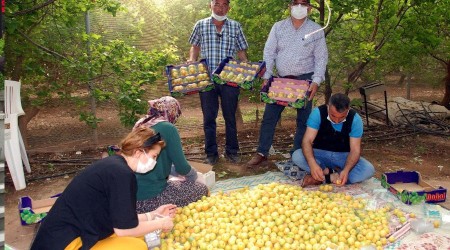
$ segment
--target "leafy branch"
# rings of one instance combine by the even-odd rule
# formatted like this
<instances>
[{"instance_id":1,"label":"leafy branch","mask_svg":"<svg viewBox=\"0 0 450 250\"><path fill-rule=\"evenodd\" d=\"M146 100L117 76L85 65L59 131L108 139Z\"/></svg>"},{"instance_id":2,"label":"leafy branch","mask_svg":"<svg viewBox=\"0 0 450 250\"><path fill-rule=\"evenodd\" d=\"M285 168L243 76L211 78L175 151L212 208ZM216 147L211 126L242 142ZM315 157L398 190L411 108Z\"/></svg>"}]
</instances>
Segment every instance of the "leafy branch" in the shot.
<instances>
[{"instance_id":1,"label":"leafy branch","mask_svg":"<svg viewBox=\"0 0 450 250\"><path fill-rule=\"evenodd\" d=\"M66 61L71 61L71 60L64 56L60 54L59 53L49 49L39 44L34 41L28 36L23 32L21 30L17 29L17 32L24 38L28 41L35 46L51 55L52 55L61 59L68 60Z\"/></svg>"},{"instance_id":2,"label":"leafy branch","mask_svg":"<svg viewBox=\"0 0 450 250\"><path fill-rule=\"evenodd\" d=\"M26 15L44 8L49 5L50 5L57 1L55 0L50 0L48 1L43 3L35 6L30 9L28 9L16 12L11 15L13 17L19 16Z\"/></svg>"}]
</instances>

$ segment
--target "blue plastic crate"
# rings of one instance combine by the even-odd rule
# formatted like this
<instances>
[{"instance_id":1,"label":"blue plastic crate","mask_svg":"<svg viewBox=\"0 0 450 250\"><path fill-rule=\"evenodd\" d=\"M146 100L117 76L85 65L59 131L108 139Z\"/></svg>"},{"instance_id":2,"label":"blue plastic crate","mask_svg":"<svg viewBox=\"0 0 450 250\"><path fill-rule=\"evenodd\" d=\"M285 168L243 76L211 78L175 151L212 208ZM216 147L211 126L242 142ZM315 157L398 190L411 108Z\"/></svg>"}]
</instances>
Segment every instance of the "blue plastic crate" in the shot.
<instances>
[{"instance_id":1,"label":"blue plastic crate","mask_svg":"<svg viewBox=\"0 0 450 250\"><path fill-rule=\"evenodd\" d=\"M194 94L201 92L209 91L214 88L210 70L206 59L203 59L198 62L191 63L187 64L175 65L170 65L166 66L166 73L168 80L168 87L170 92L173 97L177 97Z\"/></svg>"},{"instance_id":2,"label":"blue plastic crate","mask_svg":"<svg viewBox=\"0 0 450 250\"><path fill-rule=\"evenodd\" d=\"M215 70L212 76L213 81L217 84L230 86L238 88L239 87L243 89L248 90L252 89L254 81L259 77L265 72L265 65L266 65L264 61L254 62L244 62L236 60L235 61L232 57L228 57L223 60Z\"/></svg>"}]
</instances>

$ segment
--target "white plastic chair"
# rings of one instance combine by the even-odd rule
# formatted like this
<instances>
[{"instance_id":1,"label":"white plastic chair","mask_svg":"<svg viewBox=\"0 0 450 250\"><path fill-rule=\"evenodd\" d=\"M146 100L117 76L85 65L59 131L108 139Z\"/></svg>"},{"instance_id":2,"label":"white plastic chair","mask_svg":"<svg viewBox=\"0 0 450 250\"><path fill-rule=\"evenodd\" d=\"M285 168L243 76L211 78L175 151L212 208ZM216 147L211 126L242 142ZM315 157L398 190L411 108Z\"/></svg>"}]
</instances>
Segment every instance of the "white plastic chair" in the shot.
<instances>
[{"instance_id":1,"label":"white plastic chair","mask_svg":"<svg viewBox=\"0 0 450 250\"><path fill-rule=\"evenodd\" d=\"M5 81L5 111L6 119L7 119L9 114L14 114L14 113L20 116L25 114L24 110L22 108L20 94L21 83L16 81L6 80Z\"/></svg>"},{"instance_id":2,"label":"white plastic chair","mask_svg":"<svg viewBox=\"0 0 450 250\"><path fill-rule=\"evenodd\" d=\"M18 122L18 117L25 114L21 104L21 97L20 93L21 83L16 81L5 80L5 124L10 123L10 114L17 114L17 118L13 118ZM27 154L26 153L26 149L19 129L18 128L19 141L21 152L21 157L24 164L29 174L31 170Z\"/></svg>"},{"instance_id":3,"label":"white plastic chair","mask_svg":"<svg viewBox=\"0 0 450 250\"><path fill-rule=\"evenodd\" d=\"M26 184L25 179L21 156L22 152L19 141L20 132L19 132L17 120L17 114L9 114L10 118L10 128L5 129L5 156L8 167L16 190L20 190L25 188Z\"/></svg>"},{"instance_id":4,"label":"white plastic chair","mask_svg":"<svg viewBox=\"0 0 450 250\"><path fill-rule=\"evenodd\" d=\"M5 156L16 190L24 189L26 186L23 169L24 165L28 173L30 173L31 169L23 140L18 125L18 117L25 114L22 108L20 96L20 82L5 80L5 124L9 124L9 128L5 128Z\"/></svg>"}]
</instances>

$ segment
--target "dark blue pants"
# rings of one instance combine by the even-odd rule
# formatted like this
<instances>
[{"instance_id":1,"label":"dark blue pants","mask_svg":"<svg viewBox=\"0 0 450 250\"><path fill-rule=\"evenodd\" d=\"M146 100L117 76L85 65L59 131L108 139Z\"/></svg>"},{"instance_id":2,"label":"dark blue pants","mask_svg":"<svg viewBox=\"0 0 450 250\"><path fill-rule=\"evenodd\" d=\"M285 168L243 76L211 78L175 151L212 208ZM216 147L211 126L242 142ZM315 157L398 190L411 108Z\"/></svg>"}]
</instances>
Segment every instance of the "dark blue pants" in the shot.
<instances>
[{"instance_id":1,"label":"dark blue pants","mask_svg":"<svg viewBox=\"0 0 450 250\"><path fill-rule=\"evenodd\" d=\"M276 126L278 122L285 107L280 105L274 104L266 104L260 131L259 136L259 144L257 152L263 154L264 156L268 156L269 150L272 144ZM296 124L297 125L296 132L294 138L293 149L290 151L291 155L297 149L301 148L302 139L304 134L306 130L306 122L311 112L312 102L308 101L304 109L297 109L297 113ZM302 80L306 80L311 79L313 73L303 74L299 76L295 79Z\"/></svg>"},{"instance_id":2,"label":"dark blue pants","mask_svg":"<svg viewBox=\"0 0 450 250\"><path fill-rule=\"evenodd\" d=\"M205 153L209 156L218 155L218 148L216 138L216 119L218 115L219 105L219 96L222 111L225 122L226 141L225 150L225 154L237 154L239 150L237 135L236 122L235 116L237 108L240 90L241 89L223 85L215 84L215 89L207 92L200 92L201 107L203 114L203 125L205 137Z\"/></svg>"}]
</instances>

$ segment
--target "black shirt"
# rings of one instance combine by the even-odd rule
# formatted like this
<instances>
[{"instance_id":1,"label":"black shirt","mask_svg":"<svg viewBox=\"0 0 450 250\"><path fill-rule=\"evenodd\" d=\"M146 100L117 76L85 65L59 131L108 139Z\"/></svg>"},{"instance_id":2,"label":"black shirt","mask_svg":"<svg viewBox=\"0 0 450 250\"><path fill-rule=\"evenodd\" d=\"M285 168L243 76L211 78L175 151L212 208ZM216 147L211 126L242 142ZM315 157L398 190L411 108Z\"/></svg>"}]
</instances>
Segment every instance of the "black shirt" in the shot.
<instances>
[{"instance_id":1,"label":"black shirt","mask_svg":"<svg viewBox=\"0 0 450 250\"><path fill-rule=\"evenodd\" d=\"M95 162L84 170L70 182L62 194L57 200L41 224L31 249L50 249L54 250L63 249L77 237L81 237L83 245L81 249L90 249L98 241L108 237L114 233L113 228L128 229L138 226L138 220L136 212L136 197L137 185L134 173L127 164L124 158L118 155L114 155Z\"/></svg>"}]
</instances>

